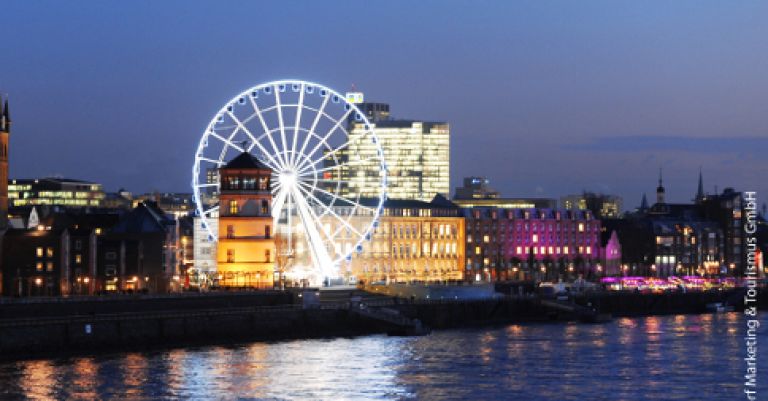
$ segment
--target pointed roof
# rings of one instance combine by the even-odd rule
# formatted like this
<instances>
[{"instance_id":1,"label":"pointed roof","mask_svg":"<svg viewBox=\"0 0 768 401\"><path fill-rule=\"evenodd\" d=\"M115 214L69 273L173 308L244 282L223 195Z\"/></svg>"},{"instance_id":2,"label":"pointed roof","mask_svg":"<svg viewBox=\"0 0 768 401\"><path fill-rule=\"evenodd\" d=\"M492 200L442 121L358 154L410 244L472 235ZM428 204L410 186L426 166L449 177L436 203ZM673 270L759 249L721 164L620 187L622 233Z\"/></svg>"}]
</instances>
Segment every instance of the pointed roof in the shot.
<instances>
[{"instance_id":1,"label":"pointed roof","mask_svg":"<svg viewBox=\"0 0 768 401\"><path fill-rule=\"evenodd\" d=\"M220 169L263 169L272 170L249 152L245 151L230 161L224 166Z\"/></svg>"},{"instance_id":2,"label":"pointed roof","mask_svg":"<svg viewBox=\"0 0 768 401\"><path fill-rule=\"evenodd\" d=\"M111 233L144 233L161 232L165 231L167 226L175 224L175 221L169 217L159 208L155 202L149 201L143 201L135 208L121 217L119 222L111 229Z\"/></svg>"},{"instance_id":3,"label":"pointed roof","mask_svg":"<svg viewBox=\"0 0 768 401\"><path fill-rule=\"evenodd\" d=\"M641 201L640 210L643 211L647 210L649 208L647 199L645 193L643 193L642 199Z\"/></svg>"},{"instance_id":4,"label":"pointed roof","mask_svg":"<svg viewBox=\"0 0 768 401\"><path fill-rule=\"evenodd\" d=\"M703 184L703 180L702 171L700 167L698 184L698 188L696 196L696 200L700 200L704 198L705 197L704 193Z\"/></svg>"},{"instance_id":5,"label":"pointed roof","mask_svg":"<svg viewBox=\"0 0 768 401\"><path fill-rule=\"evenodd\" d=\"M659 184L657 188L657 192L665 192L665 189L663 185L662 169L660 166L659 171Z\"/></svg>"}]
</instances>

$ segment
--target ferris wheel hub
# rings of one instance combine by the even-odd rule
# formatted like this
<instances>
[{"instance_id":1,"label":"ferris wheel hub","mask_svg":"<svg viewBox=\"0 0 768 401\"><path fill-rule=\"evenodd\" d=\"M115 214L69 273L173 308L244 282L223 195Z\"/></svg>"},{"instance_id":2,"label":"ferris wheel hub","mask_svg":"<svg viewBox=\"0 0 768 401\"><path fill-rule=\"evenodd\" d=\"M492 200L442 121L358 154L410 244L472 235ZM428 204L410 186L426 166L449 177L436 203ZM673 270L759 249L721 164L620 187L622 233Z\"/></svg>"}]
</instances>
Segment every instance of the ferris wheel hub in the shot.
<instances>
[{"instance_id":1,"label":"ferris wheel hub","mask_svg":"<svg viewBox=\"0 0 768 401\"><path fill-rule=\"evenodd\" d=\"M297 178L295 171L292 169L287 169L279 172L279 181L282 186L287 189L293 188L296 184Z\"/></svg>"}]
</instances>

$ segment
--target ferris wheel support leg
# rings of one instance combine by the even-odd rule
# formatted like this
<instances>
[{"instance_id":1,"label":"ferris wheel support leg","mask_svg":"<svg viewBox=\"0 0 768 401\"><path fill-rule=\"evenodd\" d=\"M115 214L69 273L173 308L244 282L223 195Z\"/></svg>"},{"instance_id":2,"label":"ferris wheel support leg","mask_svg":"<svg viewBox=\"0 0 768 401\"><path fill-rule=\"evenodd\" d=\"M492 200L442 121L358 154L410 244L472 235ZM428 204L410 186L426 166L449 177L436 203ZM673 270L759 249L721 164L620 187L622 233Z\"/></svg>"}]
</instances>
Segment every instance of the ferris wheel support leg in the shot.
<instances>
[{"instance_id":1,"label":"ferris wheel support leg","mask_svg":"<svg viewBox=\"0 0 768 401\"><path fill-rule=\"evenodd\" d=\"M317 226L320 222L315 217L305 199L299 192L298 187L292 189L294 198L298 212L309 238L309 246L312 251L312 255L314 256L315 268L327 276L333 274L332 267L332 260L326 248L324 247L322 238Z\"/></svg>"}]
</instances>

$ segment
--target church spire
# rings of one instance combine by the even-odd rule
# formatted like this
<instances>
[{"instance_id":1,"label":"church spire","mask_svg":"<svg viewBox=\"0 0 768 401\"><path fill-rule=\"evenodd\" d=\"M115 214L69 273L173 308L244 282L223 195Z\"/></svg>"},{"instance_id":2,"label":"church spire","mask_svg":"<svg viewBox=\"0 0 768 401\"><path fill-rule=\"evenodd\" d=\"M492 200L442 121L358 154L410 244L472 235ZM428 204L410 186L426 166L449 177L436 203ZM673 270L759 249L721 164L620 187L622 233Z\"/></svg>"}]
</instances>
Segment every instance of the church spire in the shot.
<instances>
[{"instance_id":1,"label":"church spire","mask_svg":"<svg viewBox=\"0 0 768 401\"><path fill-rule=\"evenodd\" d=\"M703 179L702 170L700 166L700 168L698 182L698 187L696 196L695 201L700 202L698 201L702 201L705 197L703 186Z\"/></svg>"},{"instance_id":2,"label":"church spire","mask_svg":"<svg viewBox=\"0 0 768 401\"><path fill-rule=\"evenodd\" d=\"M648 209L649 208L646 195L647 194L643 193L641 203L639 210L642 212L646 212Z\"/></svg>"},{"instance_id":3,"label":"church spire","mask_svg":"<svg viewBox=\"0 0 768 401\"><path fill-rule=\"evenodd\" d=\"M663 185L662 167L659 170L659 183L657 189L657 203L661 204L665 203L665 189Z\"/></svg>"}]
</instances>

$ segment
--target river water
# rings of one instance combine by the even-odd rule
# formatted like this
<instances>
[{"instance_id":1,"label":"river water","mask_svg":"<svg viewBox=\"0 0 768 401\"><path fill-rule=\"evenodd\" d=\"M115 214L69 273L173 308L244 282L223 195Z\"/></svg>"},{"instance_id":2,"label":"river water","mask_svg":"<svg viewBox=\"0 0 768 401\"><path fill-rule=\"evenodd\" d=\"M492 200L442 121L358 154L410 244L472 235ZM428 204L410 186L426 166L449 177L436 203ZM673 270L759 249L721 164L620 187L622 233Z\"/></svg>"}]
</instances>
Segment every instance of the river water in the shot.
<instances>
[{"instance_id":1,"label":"river water","mask_svg":"<svg viewBox=\"0 0 768 401\"><path fill-rule=\"evenodd\" d=\"M35 360L0 364L0 399L242 399L395 400L399 399L442 400L721 400L743 399L745 321L740 313L620 318L608 324L542 323L519 324L502 327L437 331L426 337L390 337L378 335L366 337L242 344L57 359ZM761 379L763 389L768 389L768 351L762 351L764 363ZM763 318L758 341L768 347L768 321Z\"/></svg>"}]
</instances>

